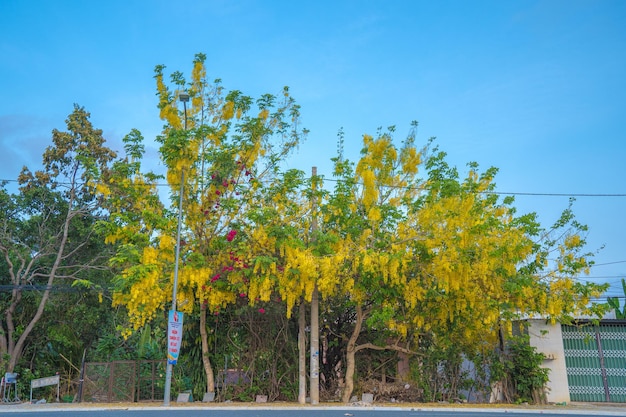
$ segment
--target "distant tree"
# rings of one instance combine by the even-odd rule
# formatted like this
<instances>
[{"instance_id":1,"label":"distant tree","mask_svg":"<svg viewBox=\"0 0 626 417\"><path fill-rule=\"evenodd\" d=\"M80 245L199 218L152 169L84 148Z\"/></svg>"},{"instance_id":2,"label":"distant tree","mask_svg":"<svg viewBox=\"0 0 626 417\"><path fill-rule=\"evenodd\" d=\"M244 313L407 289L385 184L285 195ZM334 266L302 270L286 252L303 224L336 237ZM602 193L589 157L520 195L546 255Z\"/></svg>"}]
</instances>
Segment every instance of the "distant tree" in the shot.
<instances>
[{"instance_id":1,"label":"distant tree","mask_svg":"<svg viewBox=\"0 0 626 417\"><path fill-rule=\"evenodd\" d=\"M1 278L9 291L2 292L1 301L2 313L0 341L0 349L7 371L13 371L24 351L25 345L43 316L48 312L46 307L60 280L65 286L80 284L89 286L89 279L93 278L95 272L107 270L108 255L103 249L93 250L98 245L93 226L96 219L102 214L100 201L94 197L94 184L116 155L113 151L106 147L101 130L94 129L89 119L90 115L83 108L76 105L66 121L67 131L52 130L52 143L43 154L43 169L32 172L25 166L19 177L19 195L10 195L5 189L0 192L0 220L0 269L7 274Z\"/></svg>"}]
</instances>

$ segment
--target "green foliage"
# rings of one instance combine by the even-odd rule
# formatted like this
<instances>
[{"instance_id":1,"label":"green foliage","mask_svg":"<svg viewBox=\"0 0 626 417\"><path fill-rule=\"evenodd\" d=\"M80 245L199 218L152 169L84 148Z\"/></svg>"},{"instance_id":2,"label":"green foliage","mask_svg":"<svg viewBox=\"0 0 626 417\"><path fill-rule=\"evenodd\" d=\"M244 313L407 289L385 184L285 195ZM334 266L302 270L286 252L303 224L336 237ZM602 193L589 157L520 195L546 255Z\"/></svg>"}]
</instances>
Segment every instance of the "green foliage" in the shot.
<instances>
[{"instance_id":1,"label":"green foliage","mask_svg":"<svg viewBox=\"0 0 626 417\"><path fill-rule=\"evenodd\" d=\"M467 390L475 384L475 380L471 376L468 369L463 367L465 356L460 345L455 345L444 347L438 345L436 340L431 337L421 337L418 351L419 357L411 361L411 378L423 392L423 398L425 402L444 401L453 401L461 397L461 391Z\"/></svg>"},{"instance_id":2,"label":"green foliage","mask_svg":"<svg viewBox=\"0 0 626 417\"><path fill-rule=\"evenodd\" d=\"M506 346L506 350L492 363L491 372L491 379L492 383L502 382L506 402L523 403L545 403L545 389L549 379L549 369L540 367L545 358L543 354L536 352L536 348L529 344L529 337L525 335L511 338Z\"/></svg>"},{"instance_id":3,"label":"green foliage","mask_svg":"<svg viewBox=\"0 0 626 417\"><path fill-rule=\"evenodd\" d=\"M256 395L267 395L271 401L294 401L297 396L297 357L296 352L297 336L296 323L285 318L284 306L276 302L264 303L262 314L257 307L249 307L243 299L235 305L229 306L218 314L213 314L207 318L209 357L215 373L217 386L216 399L220 401L254 401ZM194 320L186 316L182 350L177 364L174 369L173 393L191 389L194 399L202 399L207 387L202 362L201 340L198 327L198 320ZM233 374L238 373L243 377L237 382L224 383L227 373Z\"/></svg>"},{"instance_id":4,"label":"green foliage","mask_svg":"<svg viewBox=\"0 0 626 417\"><path fill-rule=\"evenodd\" d=\"M622 310L621 310L619 297L607 297L607 303L614 311L617 319L626 319L626 302ZM621 280L623 292L626 297L626 281L623 277Z\"/></svg>"},{"instance_id":5,"label":"green foliage","mask_svg":"<svg viewBox=\"0 0 626 417\"><path fill-rule=\"evenodd\" d=\"M124 360L156 360L165 358L165 351L166 335L164 330L165 326L164 319L153 321L153 326L147 324L127 338L123 337L120 331L121 325L116 330L115 326L101 326L100 330L102 333L93 348L88 355L88 361L105 362Z\"/></svg>"}]
</instances>

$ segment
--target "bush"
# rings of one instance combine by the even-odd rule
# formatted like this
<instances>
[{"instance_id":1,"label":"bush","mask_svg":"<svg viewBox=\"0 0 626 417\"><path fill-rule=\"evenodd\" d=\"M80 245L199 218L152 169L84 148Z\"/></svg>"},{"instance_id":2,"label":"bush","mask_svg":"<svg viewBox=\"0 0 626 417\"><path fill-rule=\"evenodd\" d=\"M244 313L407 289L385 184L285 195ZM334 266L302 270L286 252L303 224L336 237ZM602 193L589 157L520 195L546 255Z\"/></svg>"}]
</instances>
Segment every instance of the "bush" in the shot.
<instances>
[{"instance_id":1,"label":"bush","mask_svg":"<svg viewBox=\"0 0 626 417\"><path fill-rule=\"evenodd\" d=\"M530 345L528 336L518 336L510 339L505 352L492 364L491 382L502 382L504 401L512 403L533 403L538 404L546 402L545 393L546 386L549 379L549 369L540 367L544 359L544 354L536 352L536 348Z\"/></svg>"}]
</instances>

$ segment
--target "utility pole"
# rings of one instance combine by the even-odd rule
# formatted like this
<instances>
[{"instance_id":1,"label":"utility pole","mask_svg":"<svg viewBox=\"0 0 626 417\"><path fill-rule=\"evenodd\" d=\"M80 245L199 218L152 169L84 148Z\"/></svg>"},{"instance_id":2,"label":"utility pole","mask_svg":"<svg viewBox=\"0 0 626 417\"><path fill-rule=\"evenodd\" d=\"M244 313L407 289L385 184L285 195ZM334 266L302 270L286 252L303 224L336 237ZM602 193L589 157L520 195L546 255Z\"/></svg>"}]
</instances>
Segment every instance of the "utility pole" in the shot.
<instances>
[{"instance_id":1,"label":"utility pole","mask_svg":"<svg viewBox=\"0 0 626 417\"><path fill-rule=\"evenodd\" d=\"M316 282L313 293L311 303L311 324L310 347L311 351L310 358L310 392L311 404L315 405L319 404L319 328L319 296ZM312 215L311 232L313 236L317 231L317 198L315 194L317 186L317 167L312 167L312 184L314 192L312 198Z\"/></svg>"},{"instance_id":2,"label":"utility pole","mask_svg":"<svg viewBox=\"0 0 626 417\"><path fill-rule=\"evenodd\" d=\"M181 241L181 231L184 188L184 167L181 171L181 181L179 195L178 219L175 252L175 262L171 312L177 316L177 290L179 270L180 247ZM170 406L171 387L173 368L173 364L168 357L166 369L163 406ZM186 93L182 93L178 96L184 107L184 128L187 132L187 109L186 104L189 100L189 95ZM168 338L167 342L169 347L169 324L168 327ZM182 334L180 336L182 339Z\"/></svg>"},{"instance_id":3,"label":"utility pole","mask_svg":"<svg viewBox=\"0 0 626 417\"><path fill-rule=\"evenodd\" d=\"M298 344L299 370L299 389L298 402L303 405L306 404L307 381L306 376L306 309L304 301L302 297L299 308L299 321Z\"/></svg>"}]
</instances>

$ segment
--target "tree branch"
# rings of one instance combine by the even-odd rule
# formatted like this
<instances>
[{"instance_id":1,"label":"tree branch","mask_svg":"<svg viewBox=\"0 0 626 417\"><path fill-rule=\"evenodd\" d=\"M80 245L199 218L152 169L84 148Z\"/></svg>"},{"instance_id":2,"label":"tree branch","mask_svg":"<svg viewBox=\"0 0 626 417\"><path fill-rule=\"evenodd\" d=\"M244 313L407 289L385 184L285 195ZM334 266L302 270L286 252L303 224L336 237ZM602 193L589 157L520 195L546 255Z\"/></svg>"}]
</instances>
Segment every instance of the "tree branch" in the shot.
<instances>
[{"instance_id":1,"label":"tree branch","mask_svg":"<svg viewBox=\"0 0 626 417\"><path fill-rule=\"evenodd\" d=\"M369 342L367 343L361 344L355 347L355 352L366 349L378 350L379 351L387 350L391 350L411 355L419 355L424 356L416 352L411 350L403 347L396 344L390 344L383 346L379 346Z\"/></svg>"}]
</instances>

